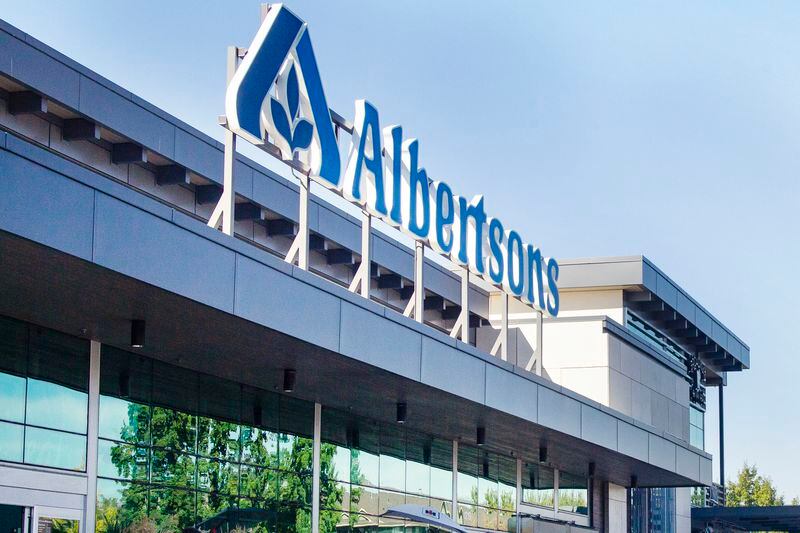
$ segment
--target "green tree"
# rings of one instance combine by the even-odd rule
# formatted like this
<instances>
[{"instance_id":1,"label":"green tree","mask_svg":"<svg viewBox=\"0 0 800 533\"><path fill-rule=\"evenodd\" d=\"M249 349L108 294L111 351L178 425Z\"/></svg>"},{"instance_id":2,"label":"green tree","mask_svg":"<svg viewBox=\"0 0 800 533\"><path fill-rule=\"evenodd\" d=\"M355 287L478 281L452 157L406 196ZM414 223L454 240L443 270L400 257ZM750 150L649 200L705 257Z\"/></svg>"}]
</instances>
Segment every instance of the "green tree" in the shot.
<instances>
[{"instance_id":1,"label":"green tree","mask_svg":"<svg viewBox=\"0 0 800 533\"><path fill-rule=\"evenodd\" d=\"M726 488L726 505L731 507L744 506L775 506L784 504L784 498L778 492L771 479L760 475L756 465L749 465L745 462L744 466L739 472L735 481L728 481Z\"/></svg>"},{"instance_id":2,"label":"green tree","mask_svg":"<svg viewBox=\"0 0 800 533\"><path fill-rule=\"evenodd\" d=\"M796 496L791 500L791 505L796 506L800 506L800 497Z\"/></svg>"}]
</instances>

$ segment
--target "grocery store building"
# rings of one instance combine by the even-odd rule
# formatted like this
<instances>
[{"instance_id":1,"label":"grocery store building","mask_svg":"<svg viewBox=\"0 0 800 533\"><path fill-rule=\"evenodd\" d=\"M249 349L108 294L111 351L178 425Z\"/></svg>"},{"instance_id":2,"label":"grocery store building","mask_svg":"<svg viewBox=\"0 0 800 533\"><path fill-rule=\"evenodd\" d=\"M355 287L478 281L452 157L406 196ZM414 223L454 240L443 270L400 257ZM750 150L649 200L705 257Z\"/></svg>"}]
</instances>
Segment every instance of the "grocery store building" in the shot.
<instances>
[{"instance_id":1,"label":"grocery store building","mask_svg":"<svg viewBox=\"0 0 800 533\"><path fill-rule=\"evenodd\" d=\"M368 233L368 268L360 268L364 256L363 219L314 191L306 199L288 167L284 176L240 155L235 158L235 206L229 233L207 225L225 196L224 145L0 20L0 523L6 531L118 532L150 524L162 531L248 529L279 532L426 531L419 522L382 516L388 509L407 503L433 507L471 531L681 531L691 530L690 499L714 492L711 456L704 451L705 388L725 386L726 374L749 367L749 347L649 260L640 256L560 261L558 316L547 316L429 251L423 262L396 229L374 226ZM306 263L288 260L306 221ZM352 125L338 115L337 141L345 147ZM369 289L350 290L363 272Z\"/></svg>"}]
</instances>

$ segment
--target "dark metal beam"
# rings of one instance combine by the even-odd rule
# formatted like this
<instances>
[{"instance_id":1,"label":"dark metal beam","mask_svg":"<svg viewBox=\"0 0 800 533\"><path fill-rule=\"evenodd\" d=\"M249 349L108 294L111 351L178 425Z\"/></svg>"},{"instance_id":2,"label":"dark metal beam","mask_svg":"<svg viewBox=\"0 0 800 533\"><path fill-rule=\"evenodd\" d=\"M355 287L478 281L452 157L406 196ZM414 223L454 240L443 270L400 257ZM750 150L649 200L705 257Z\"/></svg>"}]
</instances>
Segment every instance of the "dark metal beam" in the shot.
<instances>
[{"instance_id":1,"label":"dark metal beam","mask_svg":"<svg viewBox=\"0 0 800 533\"><path fill-rule=\"evenodd\" d=\"M47 114L48 107L47 100L38 94L32 91L20 91L16 92L12 92L8 94L8 112L12 115L34 114L42 116Z\"/></svg>"},{"instance_id":2,"label":"dark metal beam","mask_svg":"<svg viewBox=\"0 0 800 533\"><path fill-rule=\"evenodd\" d=\"M187 169L179 165L174 164L170 165L158 166L156 173L156 182L158 186L181 184L189 184L189 179Z\"/></svg>"},{"instance_id":3,"label":"dark metal beam","mask_svg":"<svg viewBox=\"0 0 800 533\"><path fill-rule=\"evenodd\" d=\"M430 295L425 299L424 306L424 310L433 310L442 311L445 305L444 298L438 295Z\"/></svg>"},{"instance_id":4,"label":"dark metal beam","mask_svg":"<svg viewBox=\"0 0 800 533\"><path fill-rule=\"evenodd\" d=\"M398 289L402 288L403 284L402 278L399 274L391 273L387 273L378 276L378 289Z\"/></svg>"},{"instance_id":5,"label":"dark metal beam","mask_svg":"<svg viewBox=\"0 0 800 533\"><path fill-rule=\"evenodd\" d=\"M238 221L253 220L260 220L262 217L262 208L255 204L247 202L235 204L234 215L234 220Z\"/></svg>"},{"instance_id":6,"label":"dark metal beam","mask_svg":"<svg viewBox=\"0 0 800 533\"><path fill-rule=\"evenodd\" d=\"M409 299L413 296L414 292L414 284L409 284L400 289L399 291L401 299L405 300ZM427 302L427 298L425 298L425 302Z\"/></svg>"},{"instance_id":7,"label":"dark metal beam","mask_svg":"<svg viewBox=\"0 0 800 533\"><path fill-rule=\"evenodd\" d=\"M309 233L309 249L316 251L322 251L326 250L327 245L325 239L320 235L313 233Z\"/></svg>"},{"instance_id":8,"label":"dark metal beam","mask_svg":"<svg viewBox=\"0 0 800 533\"><path fill-rule=\"evenodd\" d=\"M296 233L296 228L294 222L283 218L275 219L265 220L266 231L269 236L276 236L293 237Z\"/></svg>"},{"instance_id":9,"label":"dark metal beam","mask_svg":"<svg viewBox=\"0 0 800 533\"><path fill-rule=\"evenodd\" d=\"M461 312L461 305L453 305L451 306L447 306L442 312L442 319L447 320L454 319L458 318Z\"/></svg>"},{"instance_id":10,"label":"dark metal beam","mask_svg":"<svg viewBox=\"0 0 800 533\"><path fill-rule=\"evenodd\" d=\"M351 250L343 248L328 249L326 253L327 260L327 264L331 265L344 264L353 264L353 254Z\"/></svg>"},{"instance_id":11,"label":"dark metal beam","mask_svg":"<svg viewBox=\"0 0 800 533\"><path fill-rule=\"evenodd\" d=\"M72 118L63 121L62 130L62 136L65 141L74 141L81 140L94 142L101 140L100 127L95 122L82 118Z\"/></svg>"},{"instance_id":12,"label":"dark metal beam","mask_svg":"<svg viewBox=\"0 0 800 533\"><path fill-rule=\"evenodd\" d=\"M116 164L141 163L142 164L147 163L147 152L143 147L133 143L117 143L112 145L112 162Z\"/></svg>"},{"instance_id":13,"label":"dark metal beam","mask_svg":"<svg viewBox=\"0 0 800 533\"><path fill-rule=\"evenodd\" d=\"M222 188L217 185L210 184L208 185L199 185L195 186L196 199L198 204L201 205L217 203L221 196L223 191Z\"/></svg>"}]
</instances>

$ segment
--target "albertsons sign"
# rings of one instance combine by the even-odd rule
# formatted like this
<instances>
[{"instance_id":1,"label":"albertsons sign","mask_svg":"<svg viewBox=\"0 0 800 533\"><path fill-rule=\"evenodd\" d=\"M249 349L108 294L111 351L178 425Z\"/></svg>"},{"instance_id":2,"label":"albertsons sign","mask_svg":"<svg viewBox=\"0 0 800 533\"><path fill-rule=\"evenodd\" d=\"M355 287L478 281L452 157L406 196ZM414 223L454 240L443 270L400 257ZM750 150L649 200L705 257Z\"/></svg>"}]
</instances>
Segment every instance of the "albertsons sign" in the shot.
<instances>
[{"instance_id":1,"label":"albertsons sign","mask_svg":"<svg viewBox=\"0 0 800 533\"><path fill-rule=\"evenodd\" d=\"M394 125L381 128L378 110L366 100L356 100L352 141L343 172L333 124L306 24L286 7L279 4L271 7L228 87L226 95L226 112L229 129L257 146L268 139L279 148L284 160L298 159L311 170L311 177L377 217L398 228L503 290L552 316L557 315L559 306L558 286L559 265L555 259L545 257L538 248L524 241L520 234L485 212L483 195L468 200L455 194L446 182L430 178L420 163L420 148L418 139L404 139L402 127Z\"/></svg>"}]
</instances>

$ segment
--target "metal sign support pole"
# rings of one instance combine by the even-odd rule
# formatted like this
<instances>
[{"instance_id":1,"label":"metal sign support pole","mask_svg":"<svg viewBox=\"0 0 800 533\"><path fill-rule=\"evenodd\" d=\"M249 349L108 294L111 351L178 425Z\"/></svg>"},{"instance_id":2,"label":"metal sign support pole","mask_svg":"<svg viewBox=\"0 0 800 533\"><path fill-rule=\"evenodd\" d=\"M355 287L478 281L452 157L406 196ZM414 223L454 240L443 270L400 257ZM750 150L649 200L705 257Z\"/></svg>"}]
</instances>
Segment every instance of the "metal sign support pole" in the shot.
<instances>
[{"instance_id":1,"label":"metal sign support pole","mask_svg":"<svg viewBox=\"0 0 800 533\"><path fill-rule=\"evenodd\" d=\"M290 248L285 257L285 261L291 264L297 261L298 267L304 270L308 270L309 266L309 225L308 216L309 194L310 180L308 175L297 172L293 172L299 180L299 201L298 224L298 232Z\"/></svg>"},{"instance_id":2,"label":"metal sign support pole","mask_svg":"<svg viewBox=\"0 0 800 533\"><path fill-rule=\"evenodd\" d=\"M234 230L235 191L234 186L234 165L236 149L236 135L226 127L224 142L223 188L221 197L216 205L208 222L208 226L217 229L222 222L222 231L227 235L233 236ZM236 70L239 56L238 48L234 46L229 46L227 52L227 80L229 84Z\"/></svg>"},{"instance_id":3,"label":"metal sign support pole","mask_svg":"<svg viewBox=\"0 0 800 533\"><path fill-rule=\"evenodd\" d=\"M508 359L508 353L509 335L508 331L509 307L509 295L504 292L501 295L501 323L500 332L490 352L491 355L500 356L502 360L507 361Z\"/></svg>"},{"instance_id":4,"label":"metal sign support pole","mask_svg":"<svg viewBox=\"0 0 800 533\"><path fill-rule=\"evenodd\" d=\"M466 343L469 343L469 270L465 267L462 271L461 294L461 311L450 334L450 337L457 338Z\"/></svg>"},{"instance_id":5,"label":"metal sign support pole","mask_svg":"<svg viewBox=\"0 0 800 533\"><path fill-rule=\"evenodd\" d=\"M359 292L361 296L369 299L370 295L371 265L371 223L372 217L367 211L362 211L361 255L361 263L349 287L350 292Z\"/></svg>"},{"instance_id":6,"label":"metal sign support pole","mask_svg":"<svg viewBox=\"0 0 800 533\"><path fill-rule=\"evenodd\" d=\"M537 313L537 320L536 324L537 328L536 351L535 357L536 355L535 371L536 375L542 375L543 365L543 313L539 310Z\"/></svg>"},{"instance_id":7,"label":"metal sign support pole","mask_svg":"<svg viewBox=\"0 0 800 533\"><path fill-rule=\"evenodd\" d=\"M424 297L425 293L423 276L424 260L424 245L422 241L415 241L415 248L414 289L413 302L414 300L414 317L417 322L422 323L424 319Z\"/></svg>"}]
</instances>

